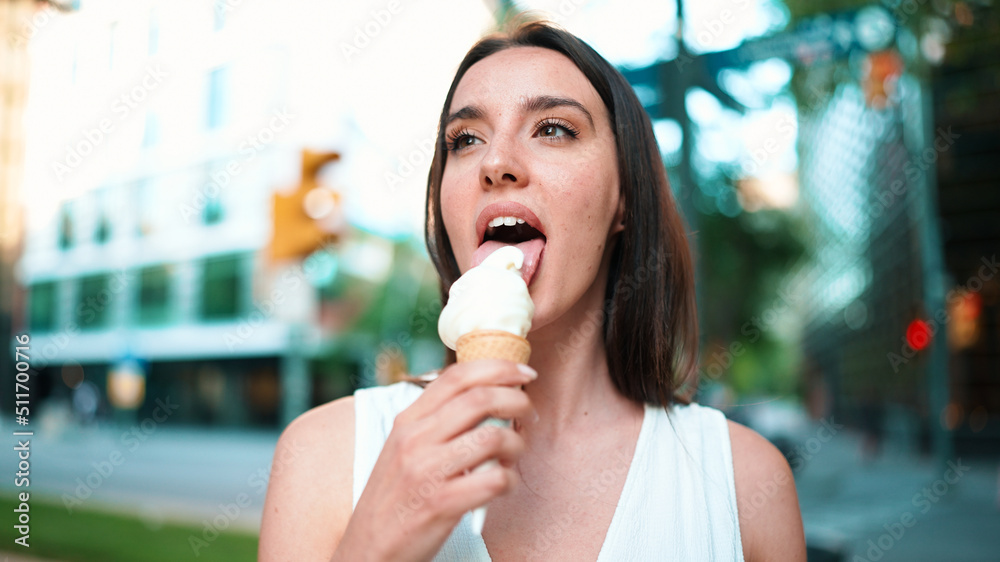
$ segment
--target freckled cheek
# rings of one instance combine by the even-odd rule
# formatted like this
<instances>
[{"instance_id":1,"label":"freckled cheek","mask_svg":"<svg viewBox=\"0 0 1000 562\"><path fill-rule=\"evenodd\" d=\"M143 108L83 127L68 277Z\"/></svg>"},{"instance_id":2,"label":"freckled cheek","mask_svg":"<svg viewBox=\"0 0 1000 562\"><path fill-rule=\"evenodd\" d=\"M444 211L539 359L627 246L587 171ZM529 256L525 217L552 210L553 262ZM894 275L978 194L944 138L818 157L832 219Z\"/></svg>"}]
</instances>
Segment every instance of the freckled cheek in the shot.
<instances>
[{"instance_id":1,"label":"freckled cheek","mask_svg":"<svg viewBox=\"0 0 1000 562\"><path fill-rule=\"evenodd\" d=\"M587 193L587 190L593 190L595 186L581 186L580 190L566 189L556 194L553 200L562 210L560 214L564 216L567 227L579 233L588 233L595 230L599 230L600 223L604 222L610 200L595 193Z\"/></svg>"},{"instance_id":2,"label":"freckled cheek","mask_svg":"<svg viewBox=\"0 0 1000 562\"><path fill-rule=\"evenodd\" d=\"M450 188L446 188L443 184L441 194L441 209L444 225L454 250L458 255L464 248L463 239L467 234L463 224L473 219L469 218L472 213L472 208L462 195L461 190Z\"/></svg>"}]
</instances>

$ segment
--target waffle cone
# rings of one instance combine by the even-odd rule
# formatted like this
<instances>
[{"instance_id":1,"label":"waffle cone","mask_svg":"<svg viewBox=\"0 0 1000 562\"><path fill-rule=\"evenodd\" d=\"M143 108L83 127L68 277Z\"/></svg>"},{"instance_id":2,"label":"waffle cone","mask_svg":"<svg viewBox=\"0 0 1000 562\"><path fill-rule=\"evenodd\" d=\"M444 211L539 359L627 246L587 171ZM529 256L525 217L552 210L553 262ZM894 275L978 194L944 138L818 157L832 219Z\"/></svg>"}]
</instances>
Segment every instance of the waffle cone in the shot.
<instances>
[{"instance_id":1,"label":"waffle cone","mask_svg":"<svg viewBox=\"0 0 1000 562\"><path fill-rule=\"evenodd\" d=\"M481 359L503 359L518 363L527 364L531 351L531 346L525 338L500 330L476 330L461 336L456 343L457 362L463 362Z\"/></svg>"}]
</instances>

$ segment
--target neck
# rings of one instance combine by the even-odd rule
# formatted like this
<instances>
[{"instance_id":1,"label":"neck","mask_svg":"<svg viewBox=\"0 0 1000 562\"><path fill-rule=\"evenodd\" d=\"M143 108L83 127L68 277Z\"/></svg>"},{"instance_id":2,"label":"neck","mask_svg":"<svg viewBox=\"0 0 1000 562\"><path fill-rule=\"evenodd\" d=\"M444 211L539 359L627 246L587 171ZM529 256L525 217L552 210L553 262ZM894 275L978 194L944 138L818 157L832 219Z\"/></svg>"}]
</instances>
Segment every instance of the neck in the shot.
<instances>
[{"instance_id":1,"label":"neck","mask_svg":"<svg viewBox=\"0 0 1000 562\"><path fill-rule=\"evenodd\" d=\"M633 402L620 394L610 378L603 336L603 311L604 283L597 283L573 310L562 316L559 320L532 332L529 337L532 347L530 364L539 374L539 379L524 387L539 415L538 422L526 426L527 435L535 439L554 440L567 431L609 426L642 412L642 405Z\"/></svg>"}]
</instances>

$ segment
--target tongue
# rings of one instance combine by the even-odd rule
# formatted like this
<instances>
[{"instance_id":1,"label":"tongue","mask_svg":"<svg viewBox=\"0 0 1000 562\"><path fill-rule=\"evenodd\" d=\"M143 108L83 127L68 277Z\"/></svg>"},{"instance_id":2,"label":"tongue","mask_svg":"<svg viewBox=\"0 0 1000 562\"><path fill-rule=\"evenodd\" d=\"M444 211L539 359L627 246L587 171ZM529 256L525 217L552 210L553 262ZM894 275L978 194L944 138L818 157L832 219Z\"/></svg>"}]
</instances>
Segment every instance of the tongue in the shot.
<instances>
[{"instance_id":1,"label":"tongue","mask_svg":"<svg viewBox=\"0 0 1000 562\"><path fill-rule=\"evenodd\" d=\"M474 253L472 257L472 267L478 266L481 263L492 253L503 246L512 245L520 249L524 255L524 261L521 269L522 277L526 284L530 285L541 259L541 254L545 245L545 239L542 237L538 237L515 244L510 244L494 240L484 242Z\"/></svg>"}]
</instances>

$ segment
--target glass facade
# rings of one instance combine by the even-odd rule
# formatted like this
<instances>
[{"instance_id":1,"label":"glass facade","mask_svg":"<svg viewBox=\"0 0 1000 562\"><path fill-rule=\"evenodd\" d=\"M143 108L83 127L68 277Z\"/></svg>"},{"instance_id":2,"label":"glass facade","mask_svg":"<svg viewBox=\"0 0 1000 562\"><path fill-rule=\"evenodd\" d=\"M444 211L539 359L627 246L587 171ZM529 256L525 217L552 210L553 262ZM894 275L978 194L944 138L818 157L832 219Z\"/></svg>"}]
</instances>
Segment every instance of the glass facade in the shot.
<instances>
[{"instance_id":1,"label":"glass facade","mask_svg":"<svg viewBox=\"0 0 1000 562\"><path fill-rule=\"evenodd\" d=\"M166 266L160 265L140 269L139 274L139 285L137 303L135 310L137 323L141 325L153 325L166 323L170 320L171 312L171 283L170 269Z\"/></svg>"},{"instance_id":2,"label":"glass facade","mask_svg":"<svg viewBox=\"0 0 1000 562\"><path fill-rule=\"evenodd\" d=\"M240 255L228 255L209 258L204 261L201 300L200 315L203 320L219 320L236 318L242 311L242 297L245 280L242 269L243 260Z\"/></svg>"},{"instance_id":3,"label":"glass facade","mask_svg":"<svg viewBox=\"0 0 1000 562\"><path fill-rule=\"evenodd\" d=\"M57 322L57 284L52 281L33 284L30 289L29 322L30 329L36 333L51 331L55 329Z\"/></svg>"},{"instance_id":4,"label":"glass facade","mask_svg":"<svg viewBox=\"0 0 1000 562\"><path fill-rule=\"evenodd\" d=\"M85 330L96 329L104 327L108 324L109 314L109 309L112 299L112 295L109 289L109 279L107 274L99 274L83 277L79 280L77 304L74 310L76 322L80 329Z\"/></svg>"}]
</instances>

